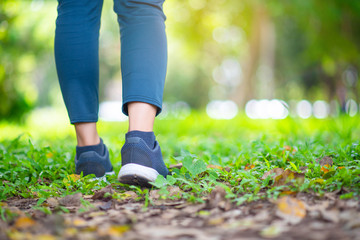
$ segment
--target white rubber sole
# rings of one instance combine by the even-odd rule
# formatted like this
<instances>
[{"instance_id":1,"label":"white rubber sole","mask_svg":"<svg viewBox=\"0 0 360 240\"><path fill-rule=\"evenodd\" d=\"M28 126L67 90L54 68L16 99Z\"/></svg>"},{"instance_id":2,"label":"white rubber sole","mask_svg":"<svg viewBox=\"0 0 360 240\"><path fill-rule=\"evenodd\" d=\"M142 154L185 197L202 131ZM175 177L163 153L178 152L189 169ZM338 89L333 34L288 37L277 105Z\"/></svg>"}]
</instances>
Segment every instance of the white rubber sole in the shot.
<instances>
[{"instance_id":1,"label":"white rubber sole","mask_svg":"<svg viewBox=\"0 0 360 240\"><path fill-rule=\"evenodd\" d=\"M154 182L159 174L155 169L137 164L131 163L124 165L120 170L118 177L119 181L122 182L122 180L130 178L138 178L143 179L149 182Z\"/></svg>"}]
</instances>

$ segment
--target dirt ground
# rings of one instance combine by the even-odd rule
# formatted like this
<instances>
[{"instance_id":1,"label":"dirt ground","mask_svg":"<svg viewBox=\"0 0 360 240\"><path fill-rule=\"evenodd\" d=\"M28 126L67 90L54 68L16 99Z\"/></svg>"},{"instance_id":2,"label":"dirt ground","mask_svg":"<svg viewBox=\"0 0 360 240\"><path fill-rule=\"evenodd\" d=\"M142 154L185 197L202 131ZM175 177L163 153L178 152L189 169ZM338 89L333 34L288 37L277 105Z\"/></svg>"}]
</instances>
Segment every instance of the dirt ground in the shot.
<instances>
[{"instance_id":1,"label":"dirt ground","mask_svg":"<svg viewBox=\"0 0 360 240\"><path fill-rule=\"evenodd\" d=\"M1 207L5 210L5 215L10 213L15 217L7 222L0 220L0 239L38 239L42 240L61 239L145 239L149 240L172 239L190 240L267 239L343 239L360 239L360 202L354 199L346 200L340 200L337 193L329 193L319 196L312 194L299 193L291 196L285 196L273 201L265 200L254 201L250 203L244 203L239 206L225 199L225 191L218 186L208 197L204 198L205 203L199 204L192 204L183 200L165 200L160 198L157 190L152 190L149 196L148 207L144 200L136 201L137 196L133 191L128 191L119 199L112 199L109 193L113 192L112 186L108 186L91 196L82 196L80 193L62 198L49 198L42 205L52 210L52 214L47 214L36 208L37 199L10 199ZM177 187L170 187L169 192L175 192L180 191ZM84 208L84 199L88 206Z\"/></svg>"}]
</instances>

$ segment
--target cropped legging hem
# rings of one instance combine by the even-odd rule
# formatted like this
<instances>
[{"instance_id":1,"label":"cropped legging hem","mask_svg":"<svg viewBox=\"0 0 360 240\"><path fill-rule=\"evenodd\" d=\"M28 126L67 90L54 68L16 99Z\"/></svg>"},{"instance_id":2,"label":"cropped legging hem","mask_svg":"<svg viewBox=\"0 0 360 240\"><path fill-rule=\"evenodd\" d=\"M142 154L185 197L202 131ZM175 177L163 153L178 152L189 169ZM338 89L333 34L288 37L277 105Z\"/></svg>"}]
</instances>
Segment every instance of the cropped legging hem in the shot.
<instances>
[{"instance_id":1,"label":"cropped legging hem","mask_svg":"<svg viewBox=\"0 0 360 240\"><path fill-rule=\"evenodd\" d=\"M122 112L126 115L128 115L128 111L127 104L131 102L142 102L151 104L157 107L157 111L156 115L160 114L162 110L162 103L158 101L155 99L144 96L134 95L130 96L128 96L123 98Z\"/></svg>"},{"instance_id":2,"label":"cropped legging hem","mask_svg":"<svg viewBox=\"0 0 360 240\"><path fill-rule=\"evenodd\" d=\"M127 104L133 102L140 102L147 103L153 105L157 107L157 111L156 115L160 114L162 110L162 103L154 99L149 98L145 96L130 96L128 97L123 99L122 111L125 115L129 115L128 114ZM98 116L97 114L94 114L90 115L78 117L74 116L70 118L70 122L71 124L89 122L97 122L98 120Z\"/></svg>"},{"instance_id":3,"label":"cropped legging hem","mask_svg":"<svg viewBox=\"0 0 360 240\"><path fill-rule=\"evenodd\" d=\"M69 118L72 120L70 120L71 124L79 123L92 122L97 122L98 120L98 115L94 114L93 115L83 116L82 114L82 116L78 118L79 117L73 117Z\"/></svg>"}]
</instances>

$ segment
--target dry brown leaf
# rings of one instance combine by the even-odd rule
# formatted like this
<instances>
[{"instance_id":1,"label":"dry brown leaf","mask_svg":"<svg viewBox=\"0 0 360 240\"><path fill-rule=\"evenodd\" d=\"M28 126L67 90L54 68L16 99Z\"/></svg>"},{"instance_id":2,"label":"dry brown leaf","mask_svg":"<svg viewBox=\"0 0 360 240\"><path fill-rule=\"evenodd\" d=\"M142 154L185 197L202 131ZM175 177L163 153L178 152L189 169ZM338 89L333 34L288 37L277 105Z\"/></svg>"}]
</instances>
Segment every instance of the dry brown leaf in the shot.
<instances>
[{"instance_id":1,"label":"dry brown leaf","mask_svg":"<svg viewBox=\"0 0 360 240\"><path fill-rule=\"evenodd\" d=\"M283 197L281 197L277 202L277 213L276 211L277 216L281 217L282 218L286 221L292 224L296 224L300 222L306 215L306 206L303 201L287 196Z\"/></svg>"},{"instance_id":2,"label":"dry brown leaf","mask_svg":"<svg viewBox=\"0 0 360 240\"><path fill-rule=\"evenodd\" d=\"M320 158L317 159L317 163L318 161L320 165L323 166L327 165L331 166L333 165L333 161L331 157L329 156L324 156L320 161Z\"/></svg>"},{"instance_id":3,"label":"dry brown leaf","mask_svg":"<svg viewBox=\"0 0 360 240\"><path fill-rule=\"evenodd\" d=\"M14 227L17 229L24 229L34 226L36 223L37 222L32 219L28 217L19 217L15 222Z\"/></svg>"},{"instance_id":4,"label":"dry brown leaf","mask_svg":"<svg viewBox=\"0 0 360 240\"><path fill-rule=\"evenodd\" d=\"M114 192L111 185L108 185L108 186L97 191L95 193L92 198L94 200L99 200L108 201L112 199L112 195Z\"/></svg>"},{"instance_id":5,"label":"dry brown leaf","mask_svg":"<svg viewBox=\"0 0 360 240\"><path fill-rule=\"evenodd\" d=\"M249 170L254 168L256 166L252 164L250 165L251 164L246 164L245 169L245 170Z\"/></svg>"},{"instance_id":6,"label":"dry brown leaf","mask_svg":"<svg viewBox=\"0 0 360 240\"><path fill-rule=\"evenodd\" d=\"M293 154L296 153L297 150L296 147L292 147L287 145L284 146L283 155L285 152L286 151L293 153Z\"/></svg>"},{"instance_id":7,"label":"dry brown leaf","mask_svg":"<svg viewBox=\"0 0 360 240\"><path fill-rule=\"evenodd\" d=\"M57 199L50 197L52 198L48 198L46 201L49 207L54 207L52 208L57 207L59 206L59 203Z\"/></svg>"},{"instance_id":8,"label":"dry brown leaf","mask_svg":"<svg viewBox=\"0 0 360 240\"><path fill-rule=\"evenodd\" d=\"M273 168L275 169L271 169L270 171L264 173L264 175L260 178L263 180L264 180L269 176L273 174L275 175L271 177L273 178L271 179L275 179L278 176L282 174L285 171L281 168Z\"/></svg>"},{"instance_id":9,"label":"dry brown leaf","mask_svg":"<svg viewBox=\"0 0 360 240\"><path fill-rule=\"evenodd\" d=\"M76 206L80 206L81 204L81 200L82 194L80 193L75 193L77 194L69 195L68 195L64 197L59 199L59 204L66 207Z\"/></svg>"},{"instance_id":10,"label":"dry brown leaf","mask_svg":"<svg viewBox=\"0 0 360 240\"><path fill-rule=\"evenodd\" d=\"M212 191L210 194L210 196L207 202L207 208L209 209L213 208L218 207L220 202L225 201L225 198L226 192L224 188L220 186L216 186Z\"/></svg>"},{"instance_id":11,"label":"dry brown leaf","mask_svg":"<svg viewBox=\"0 0 360 240\"><path fill-rule=\"evenodd\" d=\"M305 179L305 175L303 173L299 173L291 171L292 170L287 169L281 174L275 177L274 184L272 185L277 186L282 186L287 184L293 180L295 180L298 184L302 184L303 183Z\"/></svg>"},{"instance_id":12,"label":"dry brown leaf","mask_svg":"<svg viewBox=\"0 0 360 240\"><path fill-rule=\"evenodd\" d=\"M330 171L329 169L332 167L328 164L326 164L322 166L321 169L321 170L324 174Z\"/></svg>"}]
</instances>

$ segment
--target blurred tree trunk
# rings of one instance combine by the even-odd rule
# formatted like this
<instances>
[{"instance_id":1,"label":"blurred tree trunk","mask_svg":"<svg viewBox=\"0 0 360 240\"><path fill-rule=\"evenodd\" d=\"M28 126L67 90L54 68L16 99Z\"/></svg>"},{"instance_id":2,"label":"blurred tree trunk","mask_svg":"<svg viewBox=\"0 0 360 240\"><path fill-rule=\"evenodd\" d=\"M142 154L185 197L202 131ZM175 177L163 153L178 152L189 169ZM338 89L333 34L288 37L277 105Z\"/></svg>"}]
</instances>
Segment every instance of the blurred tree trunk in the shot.
<instances>
[{"instance_id":1,"label":"blurred tree trunk","mask_svg":"<svg viewBox=\"0 0 360 240\"><path fill-rule=\"evenodd\" d=\"M275 27L264 5L260 4L256 4L254 7L254 12L252 24L252 30L249 42L249 49L248 56L244 64L244 73L241 82L232 94L231 99L237 103L239 107L243 107L247 101L259 96L255 91L260 90L260 96L265 97L271 98L274 92L274 69L275 47ZM260 86L257 90L256 84L257 76L260 77L259 82Z\"/></svg>"}]
</instances>

